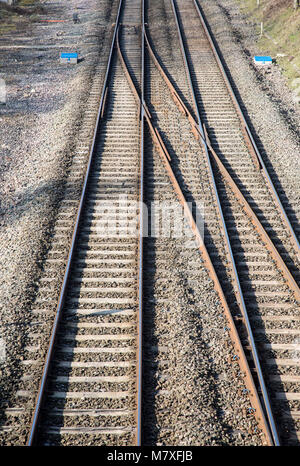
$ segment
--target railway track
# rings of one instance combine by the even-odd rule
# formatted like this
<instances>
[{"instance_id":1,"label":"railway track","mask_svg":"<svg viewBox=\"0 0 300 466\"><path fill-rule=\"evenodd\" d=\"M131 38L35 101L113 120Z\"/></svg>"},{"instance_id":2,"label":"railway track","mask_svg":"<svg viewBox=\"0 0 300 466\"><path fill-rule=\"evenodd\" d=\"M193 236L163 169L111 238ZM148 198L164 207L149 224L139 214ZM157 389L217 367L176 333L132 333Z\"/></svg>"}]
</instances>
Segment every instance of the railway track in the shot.
<instances>
[{"instance_id":1,"label":"railway track","mask_svg":"<svg viewBox=\"0 0 300 466\"><path fill-rule=\"evenodd\" d=\"M281 441L293 444L298 442L299 432L297 426L298 413L297 409L298 395L298 376L293 373L298 364L297 358L282 358L283 354L296 349L298 331L295 327L299 319L297 302L294 298L299 298L298 277L299 257L298 242L286 214L282 212L282 205L274 203L273 187L256 147L251 140L250 130L244 128L244 119L239 109L223 71L219 66L215 50L211 48L212 40L205 32L206 27L197 2L173 1L172 7L178 34L181 39L181 46L184 62L193 96L189 103L198 116L201 125L202 120L211 133L211 143L206 132L207 153L211 153L212 165L212 175L218 194L225 225L228 226L227 233L232 265L231 275L235 275L234 289L241 287L239 294L239 308L245 308L239 319L245 321L245 310L250 318L248 325L254 329L254 338L259 366L261 361L264 366L264 376L268 381L267 386L272 398L270 409L270 415L276 438L275 444L280 442L272 412L276 412L276 421L280 428ZM257 220L268 234L269 240L265 234L262 241L270 241L277 247L270 258L264 242L257 241ZM219 277L225 291L231 279L222 273ZM243 197L249 201L248 207L244 202L242 212L239 201ZM245 350L250 350L249 339L244 341ZM234 303L231 308L237 320L236 312ZM199 130L200 139L204 142L205 137ZM197 67L197 63L206 63L205 67ZM281 259L276 260L279 251ZM244 215L246 206L248 215ZM252 217L252 226L248 224ZM223 122L230 122L230 127ZM279 310L274 313L274 306ZM288 376L287 365L290 371ZM284 273L288 279L283 278Z\"/></svg>"},{"instance_id":2,"label":"railway track","mask_svg":"<svg viewBox=\"0 0 300 466\"><path fill-rule=\"evenodd\" d=\"M9 409L7 416L18 418L26 435L28 445L112 445L299 444L299 363L296 352L299 332L299 257L297 231L285 212L224 73L197 1L171 0L164 5L138 0L122 0L119 4L104 83L100 93L100 81L95 83L90 119L97 113L95 129L87 134L90 142L82 147L72 165L66 200L60 212L55 233L62 236L70 235L72 219L76 218L65 270L54 319L48 303L53 299L55 271L51 268L60 258L60 249L55 243L48 257L41 296L32 309L34 317L28 337L30 342L19 398L26 401ZM153 207L161 208L163 204L173 208L180 206L181 234L170 238L160 231ZM78 187L71 177L83 173L83 153L90 152L77 216L71 198ZM49 348L41 348L42 318L53 324ZM195 222L197 210L204 203L204 224ZM144 200L147 210L140 208ZM34 394L37 402L32 410ZM6 432L14 428L12 422Z\"/></svg>"},{"instance_id":3,"label":"railway track","mask_svg":"<svg viewBox=\"0 0 300 466\"><path fill-rule=\"evenodd\" d=\"M105 121L101 122L101 130L95 142L85 196L82 200L84 207L79 220L71 269L69 274L55 340L55 347L49 355L49 372L44 374L47 390L46 395L42 386L44 412L40 412L41 406L37 405L28 444L50 444L73 444L80 434L81 444L100 444L129 445L138 442L135 419L136 401L136 384L137 318L136 313L138 306L138 244L135 225L128 232L128 221L136 219L139 194L139 116L133 96L121 66L113 53L120 20L124 24L120 36L121 45L125 49L133 71L139 80L139 32L136 27L140 17L140 1L130 2L120 6L111 53L101 112L101 117L106 112Z\"/></svg>"}]
</instances>

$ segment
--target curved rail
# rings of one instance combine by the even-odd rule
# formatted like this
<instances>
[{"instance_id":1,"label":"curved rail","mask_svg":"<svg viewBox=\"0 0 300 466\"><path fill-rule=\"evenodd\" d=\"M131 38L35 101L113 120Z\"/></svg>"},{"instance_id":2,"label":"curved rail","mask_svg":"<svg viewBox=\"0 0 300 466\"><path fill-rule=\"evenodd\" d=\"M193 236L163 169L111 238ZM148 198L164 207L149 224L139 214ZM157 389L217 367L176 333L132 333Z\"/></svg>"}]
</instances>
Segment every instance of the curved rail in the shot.
<instances>
[{"instance_id":1,"label":"curved rail","mask_svg":"<svg viewBox=\"0 0 300 466\"><path fill-rule=\"evenodd\" d=\"M83 186L79 206L77 212L74 229L73 232L66 266L57 306L55 319L53 325L48 349L42 376L40 383L31 424L30 432L28 437L27 446L33 446L35 441L42 403L47 382L47 378L54 347L58 325L59 323L64 302L67 288L73 255L80 221L83 209L92 160L97 137L97 133L100 121L104 114L105 105L107 93L107 86L111 65L114 46L115 44L117 31L119 23L123 0L120 0L116 20L106 71L103 87L100 99L99 108L97 116L89 158Z\"/></svg>"},{"instance_id":2,"label":"curved rail","mask_svg":"<svg viewBox=\"0 0 300 466\"><path fill-rule=\"evenodd\" d=\"M268 184L275 202L278 206L283 220L286 225L289 232L298 257L300 253L300 246L299 242L283 206L273 183L259 151L241 108L236 97L216 48L200 8L197 0L193 0L202 25L216 60L218 66L224 79L226 85L241 122L243 133L251 149L252 147L252 154L256 160L256 165L262 172Z\"/></svg>"},{"instance_id":3,"label":"curved rail","mask_svg":"<svg viewBox=\"0 0 300 466\"><path fill-rule=\"evenodd\" d=\"M178 95L173 85L160 64L159 61L151 47L147 33L145 33L148 48L150 55L166 83L175 102L178 106L180 110L188 119L193 133L197 139L201 138L201 142L203 146L208 148L226 181L232 190L234 195L244 211L247 215L271 254L278 267L281 271L291 289L294 293L296 298L300 298L300 291L298 286L290 272L264 228L251 207L218 156L214 150L210 142L205 125L203 124L205 136L204 141L201 134L198 130L196 121ZM265 385L264 383L253 335L243 299L244 323L247 329L249 342L252 348L253 359L255 360L258 374L262 384ZM277 446L278 444L278 437L275 437Z\"/></svg>"},{"instance_id":4,"label":"curved rail","mask_svg":"<svg viewBox=\"0 0 300 466\"><path fill-rule=\"evenodd\" d=\"M270 433L252 376L243 347L227 302L216 272L195 221L181 189L170 164L171 157L167 150L162 138L157 128L153 125L151 114L146 104L141 98L136 88L133 80L127 66L119 44L118 45L118 51L123 68L135 97L138 103L142 102L144 109L144 116L149 127L152 138L162 160L180 203L184 208L184 212L194 235L196 243L202 255L205 264L214 283L214 285L223 306L228 325L228 330L236 352L234 360L238 362L242 371L245 375L245 384L250 394L251 403L260 428L264 431L267 441L271 445L273 444L272 437ZM205 137L203 129L203 138Z\"/></svg>"},{"instance_id":5,"label":"curved rail","mask_svg":"<svg viewBox=\"0 0 300 466\"><path fill-rule=\"evenodd\" d=\"M153 60L156 66L160 72L168 87L175 103L179 109L188 119L191 125L191 130L197 140L200 141L204 148L209 150L223 175L233 192L236 198L244 210L252 224L259 234L261 238L266 244L266 246L283 275L286 279L290 289L294 292L296 299L300 299L300 290L298 285L282 258L276 247L270 238L268 234L252 208L241 191L210 143L209 136L205 125L200 122L204 131L204 137L202 134L199 126L194 118L178 94L174 86L163 69L151 46L149 38L145 30L145 37L149 53Z\"/></svg>"},{"instance_id":6,"label":"curved rail","mask_svg":"<svg viewBox=\"0 0 300 466\"><path fill-rule=\"evenodd\" d=\"M192 81L191 74L189 66L183 41L182 34L175 5L173 0L171 0L173 10L181 47L181 51L183 56L193 101L197 116L197 128L201 137L208 163L213 190L217 203L219 215L225 236L227 252L229 256L233 271L233 277L235 284L235 288L244 320L245 325L248 335L251 349L263 397L265 410L273 439L271 439L269 429L264 422L263 429L270 444L279 445L279 438L272 411L266 386L264 380L258 355L247 311L243 294L229 237L226 224L224 218L212 167L208 151L207 142L207 134L202 124L199 110L194 88Z\"/></svg>"}]
</instances>

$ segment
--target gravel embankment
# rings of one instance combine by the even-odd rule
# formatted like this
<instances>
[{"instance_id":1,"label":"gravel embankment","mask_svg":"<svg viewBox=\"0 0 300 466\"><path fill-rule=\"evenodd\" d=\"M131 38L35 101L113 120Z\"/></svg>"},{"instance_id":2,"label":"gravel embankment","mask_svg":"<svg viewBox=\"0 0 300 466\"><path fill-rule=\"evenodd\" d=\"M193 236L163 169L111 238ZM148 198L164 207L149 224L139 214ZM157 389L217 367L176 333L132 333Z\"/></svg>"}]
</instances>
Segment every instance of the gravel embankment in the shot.
<instances>
[{"instance_id":1,"label":"gravel embankment","mask_svg":"<svg viewBox=\"0 0 300 466\"><path fill-rule=\"evenodd\" d=\"M0 228L0 265L1 269L0 292L0 340L1 346L0 381L2 424L6 422L3 413L16 391L26 339L25 324L22 319L35 298L43 260L50 246L52 231L60 201L63 196L67 170L72 161L72 150L77 143L76 134L80 127L94 75L95 67L99 60L106 60L106 38L110 38L111 24L115 18L110 16L115 4L107 0L88 0L88 2L70 0L59 3L48 1L43 4L46 12L25 31L12 33L1 38L1 78L6 80L7 104L0 107L0 135L1 145L0 180L1 213ZM77 51L80 59L77 65L60 65L59 60L60 51ZM81 23L74 24L71 17L77 6ZM45 19L63 19L65 22L46 22Z\"/></svg>"}]
</instances>

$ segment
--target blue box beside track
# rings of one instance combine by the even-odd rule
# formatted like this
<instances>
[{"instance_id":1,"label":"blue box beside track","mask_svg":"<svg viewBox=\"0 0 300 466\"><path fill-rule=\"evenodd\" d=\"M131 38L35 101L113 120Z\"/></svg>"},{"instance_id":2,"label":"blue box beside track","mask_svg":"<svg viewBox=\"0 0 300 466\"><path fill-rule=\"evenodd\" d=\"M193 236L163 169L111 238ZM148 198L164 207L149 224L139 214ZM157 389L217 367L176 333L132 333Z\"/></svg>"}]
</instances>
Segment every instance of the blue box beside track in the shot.
<instances>
[{"instance_id":1,"label":"blue box beside track","mask_svg":"<svg viewBox=\"0 0 300 466\"><path fill-rule=\"evenodd\" d=\"M70 53L71 52L62 52L60 55L60 62L63 63L77 63L78 59L78 54L74 52Z\"/></svg>"}]
</instances>

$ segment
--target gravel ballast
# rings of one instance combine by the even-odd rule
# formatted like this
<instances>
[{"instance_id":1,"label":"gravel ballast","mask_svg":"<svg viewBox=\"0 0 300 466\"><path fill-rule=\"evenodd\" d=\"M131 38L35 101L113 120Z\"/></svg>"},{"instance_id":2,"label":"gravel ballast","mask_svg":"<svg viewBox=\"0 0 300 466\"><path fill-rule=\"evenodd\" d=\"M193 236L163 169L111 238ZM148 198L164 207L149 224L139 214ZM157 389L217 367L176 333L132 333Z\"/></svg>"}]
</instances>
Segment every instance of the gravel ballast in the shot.
<instances>
[{"instance_id":1,"label":"gravel ballast","mask_svg":"<svg viewBox=\"0 0 300 466\"><path fill-rule=\"evenodd\" d=\"M80 3L71 1L58 6L50 1L43 4L52 17L67 17L66 23L34 24L29 34L40 48L8 48L4 52L6 67L4 74L8 92L6 105L1 108L1 191L0 257L2 274L0 298L0 388L1 424L6 426L5 409L15 403L15 396L22 373L21 367L28 342L28 324L26 316L36 297L44 261L51 244L51 239L73 154L95 71L95 67L101 58L106 61L106 52L116 5L108 0L92 0ZM189 250L185 258L181 245L171 243L168 259L170 272L168 294L171 299L164 309L157 308L154 335L168 349L170 367L162 379L157 381L158 388L170 394L170 403L166 400L157 416L161 424L177 427L172 434L163 429L156 438L157 444L204 445L260 445L263 439L256 432L256 423L246 414L249 403L248 396L243 397L243 384L238 371L226 359L233 354L226 332L226 322L220 308L220 302L197 256L197 286L187 286L190 277L187 273L196 252ZM265 161L274 168L279 183L292 210L293 225L297 224L300 215L298 178L299 164L297 157L299 153L299 109L289 100L291 96L278 69L266 73L255 69L251 57L255 50L252 27L244 23L233 0L200 2L228 66L234 83L247 110L248 117ZM80 61L75 67L68 67L59 64L58 53L71 46L79 52ZM166 299L165 290L155 278L153 287L155 299ZM80 24L73 24L71 14L79 6ZM24 438L13 436L10 444L22 444L26 433L24 429ZM16 43L28 45L28 38L15 37ZM5 429L0 435L0 444L7 445ZM148 434L150 439L153 423Z\"/></svg>"},{"instance_id":2,"label":"gravel ballast","mask_svg":"<svg viewBox=\"0 0 300 466\"><path fill-rule=\"evenodd\" d=\"M60 202L64 195L64 186L81 124L98 60L107 61L107 50L111 34L111 25L115 18L115 2L104 0L90 0L86 2L71 1L58 4L52 1L43 3L43 15L38 16L35 22L30 24L27 30L3 36L1 49L2 61L1 77L6 83L6 104L0 107L0 132L1 148L0 191L1 195L0 254L1 273L0 298L0 329L1 359L0 364L1 424L7 424L5 410L14 399L22 371L26 339L26 316L35 298L45 258L51 243L52 232ZM59 53L65 51L77 51L79 58L77 65L59 64ZM74 25L72 16L77 7L80 23ZM5 430L1 435L1 444L6 444ZM65 22L46 22L55 19Z\"/></svg>"},{"instance_id":3,"label":"gravel ballast","mask_svg":"<svg viewBox=\"0 0 300 466\"><path fill-rule=\"evenodd\" d=\"M256 42L257 36L254 25L241 13L235 0L202 0L201 8L209 24L211 32L217 42L231 80L240 102L244 108L247 121L252 131L261 154L268 169L274 168L274 173L271 173L272 180L278 191L281 191L281 197L285 207L289 207L288 215L294 228L298 228L299 234L300 204L299 180L300 170L300 139L299 135L300 121L300 107L295 101L294 96L278 66L274 64L271 68L256 67L253 62L254 55L264 55L263 51L259 50Z\"/></svg>"}]
</instances>

